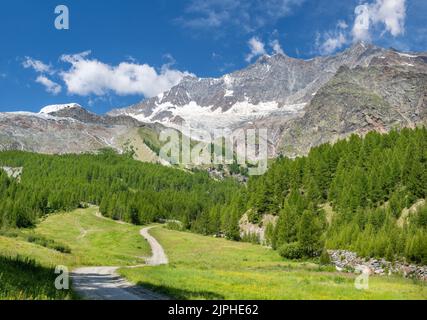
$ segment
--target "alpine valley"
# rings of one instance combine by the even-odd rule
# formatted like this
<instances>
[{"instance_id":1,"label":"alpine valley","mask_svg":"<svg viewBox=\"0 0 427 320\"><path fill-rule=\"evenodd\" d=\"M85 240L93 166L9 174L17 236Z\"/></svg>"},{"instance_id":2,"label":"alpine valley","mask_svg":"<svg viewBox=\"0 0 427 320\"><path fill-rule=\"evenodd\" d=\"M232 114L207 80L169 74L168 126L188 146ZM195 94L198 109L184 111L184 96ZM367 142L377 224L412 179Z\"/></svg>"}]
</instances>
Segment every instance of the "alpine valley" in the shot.
<instances>
[{"instance_id":1,"label":"alpine valley","mask_svg":"<svg viewBox=\"0 0 427 320\"><path fill-rule=\"evenodd\" d=\"M406 53L359 42L340 54L305 61L279 54L261 57L253 65L217 79L186 77L168 91L129 107L98 115L75 103L45 106L37 113L22 112L0 113L0 299L21 299L193 300L384 299L427 299L427 53ZM268 129L267 139L269 162L264 175L251 175L254 163L245 164L176 166L161 157L165 141L161 134L167 127L178 138L187 137L189 130L199 134L189 144L204 148L211 145L200 132L224 132L212 145L232 131L243 129ZM175 305L168 314L202 316L210 312L218 315L255 314L257 306L229 305L217 310ZM68 266L72 275L70 290L58 290L58 266ZM368 284L358 282L360 272Z\"/></svg>"}]
</instances>

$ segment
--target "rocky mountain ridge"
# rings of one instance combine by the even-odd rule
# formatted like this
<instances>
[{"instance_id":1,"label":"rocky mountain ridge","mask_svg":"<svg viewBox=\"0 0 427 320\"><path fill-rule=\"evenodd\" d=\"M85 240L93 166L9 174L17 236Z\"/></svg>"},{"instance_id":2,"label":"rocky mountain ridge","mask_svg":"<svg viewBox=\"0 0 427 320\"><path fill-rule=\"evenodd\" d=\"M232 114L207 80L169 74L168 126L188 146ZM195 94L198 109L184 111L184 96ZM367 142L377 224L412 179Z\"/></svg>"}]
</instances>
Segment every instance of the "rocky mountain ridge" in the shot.
<instances>
[{"instance_id":1,"label":"rocky mountain ridge","mask_svg":"<svg viewBox=\"0 0 427 320\"><path fill-rule=\"evenodd\" d=\"M267 128L269 132L269 153L271 157L281 154L292 156L304 154L312 147L324 142L333 141L353 133L362 133L371 130L386 131L395 126L412 126L425 121L425 101L421 98L425 93L425 78L427 62L427 55L402 53L392 49L385 49L360 42L343 52L331 57L319 57L309 60L296 59L281 54L261 57L255 64L217 79L188 77L170 90L156 97L124 109L113 110L108 114L130 116L143 122L160 123L168 127L200 129L211 131L225 128L231 130L239 128ZM418 116L414 117L408 113L413 112L415 99L417 102ZM313 111L322 114L326 121L312 115ZM351 124L342 126L344 119L350 119ZM418 86L417 90L408 89L408 84ZM356 83L364 73L363 84ZM306 141L297 138L300 134ZM338 116L337 108L342 110Z\"/></svg>"},{"instance_id":2,"label":"rocky mountain ridge","mask_svg":"<svg viewBox=\"0 0 427 320\"><path fill-rule=\"evenodd\" d=\"M97 115L76 104L47 106L38 113L19 112L11 113L0 113L0 150L14 149L48 153L75 153L92 151L106 147L111 147L119 150L131 131L135 133L138 128L144 127L155 135L159 134L160 128L170 127L182 130L181 124L196 130L266 128L269 133L268 138L269 156L274 157L280 154L293 157L305 154L314 146L346 137L352 133L363 134L372 130L384 132L396 127L412 127L427 123L427 53L404 53L391 49L385 49L363 43L359 43L332 57L319 57L309 60L295 59L282 54L261 57L256 63L244 69L216 78L204 78L186 77L176 86L154 98L148 99L127 108L114 110L106 115Z\"/></svg>"}]
</instances>

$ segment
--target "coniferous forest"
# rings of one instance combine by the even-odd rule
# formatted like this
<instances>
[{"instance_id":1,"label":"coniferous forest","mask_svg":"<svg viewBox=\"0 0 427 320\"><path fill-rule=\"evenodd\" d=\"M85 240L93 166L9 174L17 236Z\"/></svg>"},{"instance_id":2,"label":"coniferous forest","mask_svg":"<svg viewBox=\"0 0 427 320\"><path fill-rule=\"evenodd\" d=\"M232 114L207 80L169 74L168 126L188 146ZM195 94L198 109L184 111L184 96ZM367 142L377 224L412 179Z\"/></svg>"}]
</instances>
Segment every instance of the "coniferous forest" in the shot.
<instances>
[{"instance_id":1,"label":"coniferous forest","mask_svg":"<svg viewBox=\"0 0 427 320\"><path fill-rule=\"evenodd\" d=\"M0 228L31 227L43 216L60 211L69 211L88 204L97 205L104 216L137 224L163 220L179 220L187 230L207 235L220 233L233 240L240 240L239 220L246 212L252 223L261 223L264 214L278 216L277 223L266 226L267 242L283 256L289 258L319 257L325 249L349 249L363 256L385 257L390 260L404 257L414 262L427 264L427 205L419 205L413 213L407 210L427 197L427 129L419 128L394 131L388 134L370 133L362 138L356 135L332 145L328 144L312 149L308 156L295 159L278 158L263 177L251 177L247 185L241 185L232 179L215 181L204 171L188 171L135 161L128 155L119 155L110 150L104 150L97 155L44 155L12 151L0 153L0 166L24 168L20 179L11 178L0 169Z\"/></svg>"},{"instance_id":2,"label":"coniferous forest","mask_svg":"<svg viewBox=\"0 0 427 320\"><path fill-rule=\"evenodd\" d=\"M39 217L59 211L70 211L84 205L91 204L100 206L100 210L106 217L141 224L167 219L178 219L189 229L200 214L219 204L224 208L234 201L232 197L238 195L240 187L232 180L221 182L213 181L206 172L188 172L158 165L138 162L125 155L118 155L110 150L104 150L98 155L71 155L55 156L18 152L8 152L0 153L0 165L24 169L20 181L8 178L4 171L0 170L0 226L27 227L34 225ZM225 228L229 221L223 221L218 228Z\"/></svg>"},{"instance_id":3,"label":"coniferous forest","mask_svg":"<svg viewBox=\"0 0 427 320\"><path fill-rule=\"evenodd\" d=\"M277 225L269 230L269 238L273 247L279 249L284 256L293 257L319 254L324 247L336 249L350 249L364 256L386 257L390 259L405 257L414 262L427 263L427 206L421 207L416 213L406 217L401 215L419 200L427 197L427 130L423 128L413 130L405 129L399 132L395 131L385 135L373 132L368 134L364 138L354 135L333 145L327 144L313 149L308 156L294 160L278 159L266 175L251 180L248 187L249 207L254 209L251 215L252 221L258 221L265 212L280 216ZM325 210L326 206L333 210Z\"/></svg>"}]
</instances>

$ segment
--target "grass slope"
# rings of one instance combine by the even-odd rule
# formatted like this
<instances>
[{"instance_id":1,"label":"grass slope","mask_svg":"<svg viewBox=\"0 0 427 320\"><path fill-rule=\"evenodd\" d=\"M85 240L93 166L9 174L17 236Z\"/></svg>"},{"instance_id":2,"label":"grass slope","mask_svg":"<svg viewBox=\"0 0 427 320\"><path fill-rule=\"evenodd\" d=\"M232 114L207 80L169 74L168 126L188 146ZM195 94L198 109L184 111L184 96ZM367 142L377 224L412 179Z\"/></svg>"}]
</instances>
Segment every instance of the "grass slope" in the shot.
<instances>
[{"instance_id":1,"label":"grass slope","mask_svg":"<svg viewBox=\"0 0 427 320\"><path fill-rule=\"evenodd\" d=\"M72 249L70 266L130 266L144 263L144 257L150 256L151 250L147 241L140 236L139 231L142 228L134 225L118 223L115 221L96 216L99 208L94 207L87 209L77 210L71 213L53 215L41 223L35 230L36 234L41 235L67 245Z\"/></svg>"},{"instance_id":2,"label":"grass slope","mask_svg":"<svg viewBox=\"0 0 427 320\"><path fill-rule=\"evenodd\" d=\"M26 258L17 257L13 258L0 256L0 300L62 300L75 298L72 292L68 291L58 290L54 287L54 283L56 276L54 272L54 268L50 268L44 267L33 260Z\"/></svg>"},{"instance_id":3,"label":"grass slope","mask_svg":"<svg viewBox=\"0 0 427 320\"><path fill-rule=\"evenodd\" d=\"M78 266L130 266L144 263L144 257L151 256L151 250L149 245L139 234L140 227L126 224L121 224L112 220L96 217L97 208L90 208L86 209L80 209L70 213L52 215L43 221L33 230L25 230L15 238L0 236L0 300L7 299L65 299L74 298L73 292L59 291L55 290L54 285L55 278L54 267L58 265L65 265L71 270ZM71 249L71 253L67 254L26 241L28 235L41 236L67 246Z\"/></svg>"},{"instance_id":4,"label":"grass slope","mask_svg":"<svg viewBox=\"0 0 427 320\"><path fill-rule=\"evenodd\" d=\"M258 246L245 243L240 243L169 230L162 228L156 228L150 232L163 245L170 260L170 265L158 267L149 267L134 269L124 269L120 272L132 281L146 287L172 296L179 299L427 299L427 288L425 284L394 277L389 278L371 277L369 290L363 291L357 290L354 285L355 275L344 274L335 272L331 267L319 267L317 264L285 261L274 251Z\"/></svg>"}]
</instances>

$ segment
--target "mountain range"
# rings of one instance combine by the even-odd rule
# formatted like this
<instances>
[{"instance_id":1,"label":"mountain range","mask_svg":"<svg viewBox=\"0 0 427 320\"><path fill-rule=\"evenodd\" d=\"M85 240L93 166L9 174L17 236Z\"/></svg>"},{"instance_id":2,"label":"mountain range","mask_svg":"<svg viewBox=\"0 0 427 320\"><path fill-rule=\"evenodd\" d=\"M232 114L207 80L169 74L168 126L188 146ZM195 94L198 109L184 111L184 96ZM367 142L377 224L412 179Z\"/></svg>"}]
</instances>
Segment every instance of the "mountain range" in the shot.
<instances>
[{"instance_id":1,"label":"mountain range","mask_svg":"<svg viewBox=\"0 0 427 320\"><path fill-rule=\"evenodd\" d=\"M121 151L127 143L137 144L141 160L151 161L156 158L149 149L153 149L152 143L147 143L147 136L157 136L162 128L169 127L185 132L191 128L195 133L199 130L268 128L269 157L281 155L293 157L306 154L312 147L327 142L333 142L354 133L362 135L372 130L386 132L393 128L412 127L427 123L427 53L403 53L393 49L385 49L361 42L334 56L323 56L308 60L295 59L282 54L263 56L255 63L244 69L216 78L185 77L178 85L155 97L126 108L113 110L106 115L97 115L76 104L70 104L44 107L38 114L29 112L0 113L0 150L17 149L45 153L71 153L90 152L107 146Z\"/></svg>"}]
</instances>

